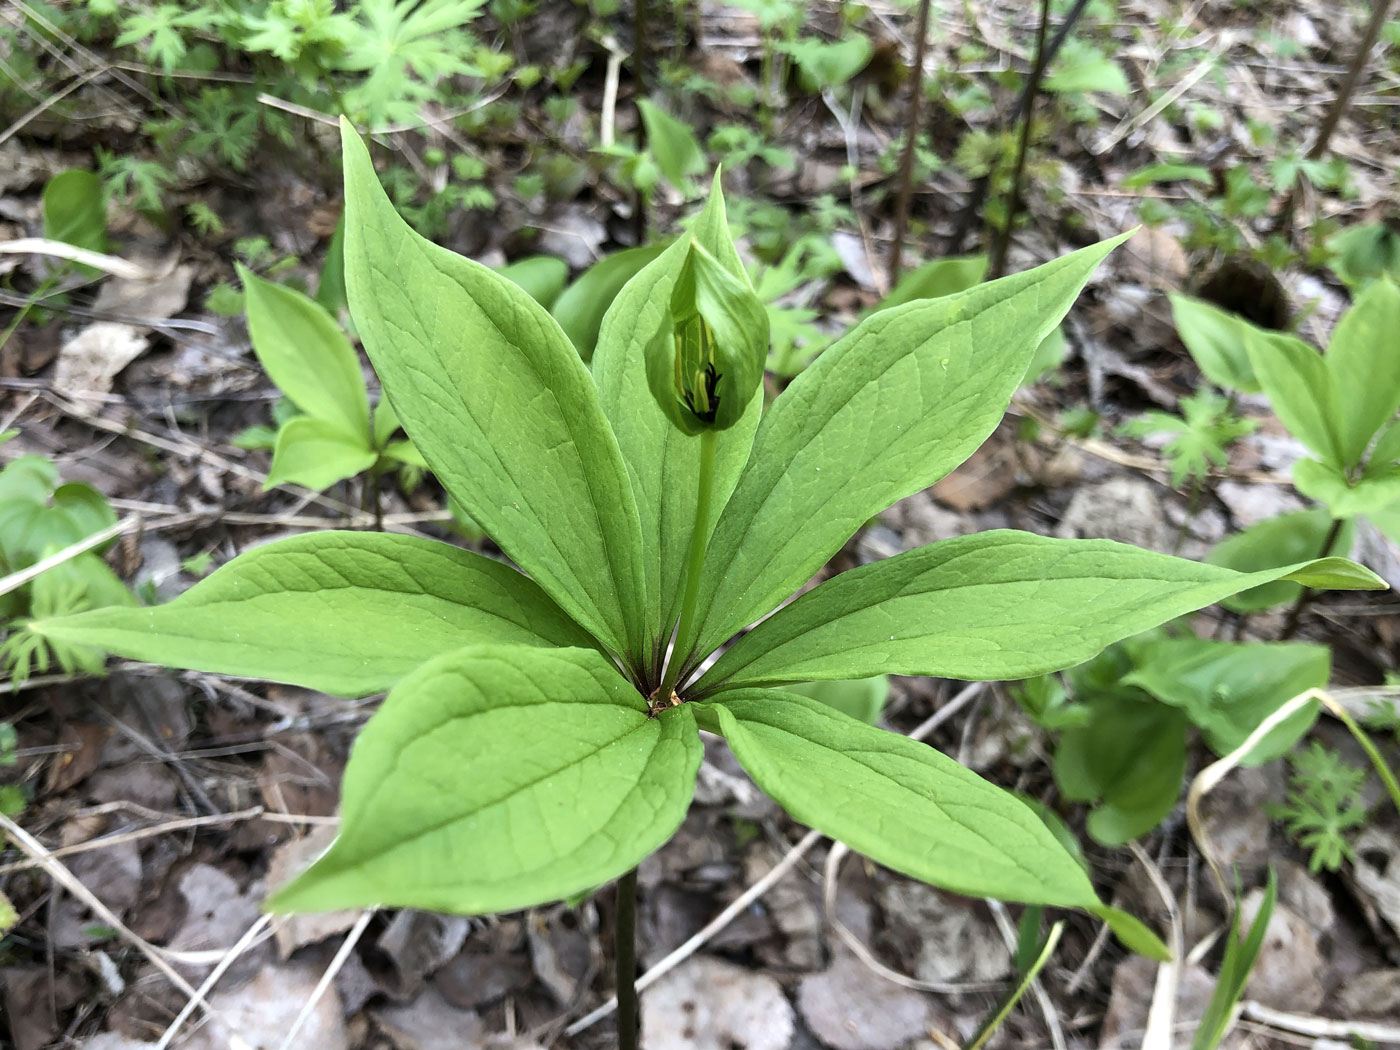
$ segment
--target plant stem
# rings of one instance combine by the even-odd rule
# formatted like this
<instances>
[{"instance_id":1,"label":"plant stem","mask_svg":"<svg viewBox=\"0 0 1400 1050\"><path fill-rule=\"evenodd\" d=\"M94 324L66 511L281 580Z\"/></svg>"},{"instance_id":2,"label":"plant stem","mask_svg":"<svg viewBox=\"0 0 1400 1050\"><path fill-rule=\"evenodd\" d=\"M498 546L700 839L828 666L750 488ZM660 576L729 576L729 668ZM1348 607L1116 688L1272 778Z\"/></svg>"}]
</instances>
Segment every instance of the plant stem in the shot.
<instances>
[{"instance_id":1,"label":"plant stem","mask_svg":"<svg viewBox=\"0 0 1400 1050\"><path fill-rule=\"evenodd\" d=\"M1348 729L1366 753L1387 791L1397 811L1400 812L1400 785L1373 741L1344 707L1339 703L1329 702L1326 706Z\"/></svg>"},{"instance_id":2,"label":"plant stem","mask_svg":"<svg viewBox=\"0 0 1400 1050\"><path fill-rule=\"evenodd\" d=\"M713 490L715 451L718 431L707 429L700 434L700 456L695 518L690 541L682 606L673 649L657 698L663 704L668 701L679 680L684 656L682 646L686 644L695 616L702 571L708 540L708 530Z\"/></svg>"},{"instance_id":3,"label":"plant stem","mask_svg":"<svg viewBox=\"0 0 1400 1050\"><path fill-rule=\"evenodd\" d=\"M639 1050L639 1019L636 983L636 963L635 934L637 870L634 868L618 880L616 894L615 923L615 953L618 1014L618 1050Z\"/></svg>"},{"instance_id":4,"label":"plant stem","mask_svg":"<svg viewBox=\"0 0 1400 1050\"><path fill-rule=\"evenodd\" d=\"M949 240L947 254L960 253L970 227L986 198L990 185L990 176L982 176L974 182L966 202L961 208L958 222ZM1069 10L1045 49L1045 64L1047 68L1069 35L1078 19L1087 6L1088 0L1075 0L1073 7ZM1008 124L1013 124L1019 120L1029 103L1031 84L1026 82L1009 115Z\"/></svg>"},{"instance_id":5,"label":"plant stem","mask_svg":"<svg viewBox=\"0 0 1400 1050\"><path fill-rule=\"evenodd\" d=\"M930 0L920 0L916 32L916 43L909 109L905 127L906 140L901 161L893 243L889 265L889 285L892 291L901 273L903 245L906 231L912 186L913 165L916 151L921 102L924 89L924 69L930 5Z\"/></svg>"},{"instance_id":6,"label":"plant stem","mask_svg":"<svg viewBox=\"0 0 1400 1050\"><path fill-rule=\"evenodd\" d=\"M1003 275L1013 227L1021 205L1023 181L1027 155L1029 151L1036 95L1048 63L1048 53L1046 41L1049 16L1050 0L1041 0L1040 18L1034 63L1025 87L1026 102L1022 113L1020 134L1004 224L996 240L986 276L986 280L995 280Z\"/></svg>"},{"instance_id":7,"label":"plant stem","mask_svg":"<svg viewBox=\"0 0 1400 1050\"><path fill-rule=\"evenodd\" d=\"M1289 612L1279 639L1285 641L1291 638L1297 630L1302 613L1315 597L1317 592L1304 587ZM1343 525L1343 518L1334 518L1317 557L1324 558L1329 555L1339 536Z\"/></svg>"},{"instance_id":8,"label":"plant stem","mask_svg":"<svg viewBox=\"0 0 1400 1050\"><path fill-rule=\"evenodd\" d=\"M648 5L649 0L635 0L634 17L633 57L635 97L638 101L637 110L637 131L640 141L645 128L640 109L640 101L646 97L646 77ZM633 212L634 235L638 246L645 244L647 227L646 201L641 190L634 190Z\"/></svg>"}]
</instances>

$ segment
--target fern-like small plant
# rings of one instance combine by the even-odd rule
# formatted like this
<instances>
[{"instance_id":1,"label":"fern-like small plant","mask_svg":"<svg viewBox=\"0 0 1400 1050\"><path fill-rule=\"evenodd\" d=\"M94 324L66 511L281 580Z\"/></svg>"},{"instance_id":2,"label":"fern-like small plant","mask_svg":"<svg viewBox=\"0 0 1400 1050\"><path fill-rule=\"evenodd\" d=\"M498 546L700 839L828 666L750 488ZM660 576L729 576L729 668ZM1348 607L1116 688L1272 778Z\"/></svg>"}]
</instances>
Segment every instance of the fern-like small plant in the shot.
<instances>
[{"instance_id":1,"label":"fern-like small plant","mask_svg":"<svg viewBox=\"0 0 1400 1050\"><path fill-rule=\"evenodd\" d=\"M1309 748L1289 757L1290 781L1286 803L1270 808L1271 815L1284 821L1289 834L1310 851L1309 868L1314 874L1322 870L1335 871L1346 861L1355 858L1350 836L1367 822L1367 810L1361 802L1361 793L1367 770L1344 760L1339 752L1314 741Z\"/></svg>"}]
</instances>

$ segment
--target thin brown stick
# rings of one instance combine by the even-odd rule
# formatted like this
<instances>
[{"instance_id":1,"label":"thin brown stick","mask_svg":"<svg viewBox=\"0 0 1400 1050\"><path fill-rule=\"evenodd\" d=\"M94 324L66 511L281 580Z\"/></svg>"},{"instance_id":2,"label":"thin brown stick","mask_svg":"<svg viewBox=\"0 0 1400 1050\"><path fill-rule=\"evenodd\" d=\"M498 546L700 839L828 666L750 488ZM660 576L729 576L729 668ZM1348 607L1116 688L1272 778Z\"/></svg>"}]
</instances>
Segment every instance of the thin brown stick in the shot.
<instances>
[{"instance_id":1,"label":"thin brown stick","mask_svg":"<svg viewBox=\"0 0 1400 1050\"><path fill-rule=\"evenodd\" d=\"M894 237L889 265L889 286L892 290L897 284L902 268L902 255L907 226L912 184L913 165L916 152L921 104L924 91L924 66L927 42L930 0L920 0L917 22L913 75L911 79L911 95L905 129L906 138L901 161L895 219Z\"/></svg>"},{"instance_id":2,"label":"thin brown stick","mask_svg":"<svg viewBox=\"0 0 1400 1050\"><path fill-rule=\"evenodd\" d=\"M1036 97L1048 63L1048 53L1046 44L1050 4L1050 0L1041 0L1040 14L1034 63L1025 86L1026 103L1021 118L1021 127L1007 208L1002 228L996 240L986 275L987 280L995 280L1005 273L1006 259L1015 222L1021 207L1026 160L1029 152Z\"/></svg>"}]
</instances>

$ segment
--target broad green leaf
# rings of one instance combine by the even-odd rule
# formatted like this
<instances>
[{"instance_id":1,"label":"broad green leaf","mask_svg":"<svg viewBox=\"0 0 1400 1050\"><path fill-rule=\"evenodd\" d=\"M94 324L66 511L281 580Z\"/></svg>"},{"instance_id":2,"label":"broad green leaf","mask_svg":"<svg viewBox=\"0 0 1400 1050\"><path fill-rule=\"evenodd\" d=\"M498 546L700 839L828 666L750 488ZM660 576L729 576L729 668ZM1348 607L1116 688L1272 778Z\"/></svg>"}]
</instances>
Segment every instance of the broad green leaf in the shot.
<instances>
[{"instance_id":1,"label":"broad green leaf","mask_svg":"<svg viewBox=\"0 0 1400 1050\"><path fill-rule=\"evenodd\" d=\"M497 272L515 283L546 309L550 309L563 291L569 276L568 265L563 260L549 256L529 256L499 268Z\"/></svg>"},{"instance_id":2,"label":"broad green leaf","mask_svg":"<svg viewBox=\"0 0 1400 1050\"><path fill-rule=\"evenodd\" d=\"M1364 473L1367 476L1378 476L1385 473L1393 466L1400 464L1400 418L1382 430L1369 455Z\"/></svg>"},{"instance_id":3,"label":"broad green leaf","mask_svg":"<svg viewBox=\"0 0 1400 1050\"><path fill-rule=\"evenodd\" d=\"M933 260L905 274L875 309L878 311L921 299L937 298L963 291L980 283L984 278L988 263L987 256L979 255L946 258Z\"/></svg>"},{"instance_id":4,"label":"broad green leaf","mask_svg":"<svg viewBox=\"0 0 1400 1050\"><path fill-rule=\"evenodd\" d=\"M1057 786L1067 800L1096 803L1086 824L1090 836L1104 845L1119 845L1153 830L1173 809L1180 794L1185 772L1187 719L1182 711L1124 691L1122 695L1098 697L1089 702L1090 720L1086 726L1062 732L1054 755L1053 772Z\"/></svg>"},{"instance_id":5,"label":"broad green leaf","mask_svg":"<svg viewBox=\"0 0 1400 1050\"><path fill-rule=\"evenodd\" d=\"M760 425L748 463L715 529L707 554L699 607L706 611L692 638L677 639L681 652L708 652L796 590L869 518L901 498L935 483L970 455L995 428L1041 340L1057 325L1096 265L1122 237L1078 251L1035 269L938 299L919 301L874 314L824 352L776 401Z\"/></svg>"},{"instance_id":6,"label":"broad green leaf","mask_svg":"<svg viewBox=\"0 0 1400 1050\"><path fill-rule=\"evenodd\" d=\"M641 617L644 589L638 514L627 472L588 371L554 320L520 288L492 271L422 239L403 222L378 183L368 151L348 123L342 124L347 200L346 265L351 311L401 424L443 485L506 553L527 571L567 612L614 651L636 654L645 646Z\"/></svg>"},{"instance_id":7,"label":"broad green leaf","mask_svg":"<svg viewBox=\"0 0 1400 1050\"><path fill-rule=\"evenodd\" d=\"M425 470L429 469L427 462L411 441L402 440L389 443L383 450L383 457L399 463Z\"/></svg>"},{"instance_id":8,"label":"broad green leaf","mask_svg":"<svg viewBox=\"0 0 1400 1050\"><path fill-rule=\"evenodd\" d=\"M335 319L348 305L346 294L344 268L344 249L345 215L342 211L330 241L320 275L315 301Z\"/></svg>"},{"instance_id":9,"label":"broad green leaf","mask_svg":"<svg viewBox=\"0 0 1400 1050\"><path fill-rule=\"evenodd\" d=\"M96 252L104 252L107 248L105 199L100 178L93 172L83 169L70 169L54 175L46 184L43 193L43 228L45 237Z\"/></svg>"},{"instance_id":10,"label":"broad green leaf","mask_svg":"<svg viewBox=\"0 0 1400 1050\"><path fill-rule=\"evenodd\" d=\"M376 448L384 448L393 436L400 428L399 420L387 398L382 398L373 411L372 428L373 443Z\"/></svg>"},{"instance_id":11,"label":"broad green leaf","mask_svg":"<svg viewBox=\"0 0 1400 1050\"><path fill-rule=\"evenodd\" d=\"M968 680L1000 680L1027 677L1080 664L1108 645L1262 583L1285 578L1336 589L1384 589L1383 581L1359 565L1334 558L1245 574L1104 540L1053 539L1009 530L996 530L941 541L842 573L796 599L735 642L697 684L699 690L826 679L857 678L879 673L932 676Z\"/></svg>"},{"instance_id":12,"label":"broad green leaf","mask_svg":"<svg viewBox=\"0 0 1400 1050\"><path fill-rule=\"evenodd\" d=\"M366 436L347 433L339 423L310 416L293 419L278 431L271 465L264 490L286 483L299 484L318 491L369 469L379 457L368 445Z\"/></svg>"},{"instance_id":13,"label":"broad green leaf","mask_svg":"<svg viewBox=\"0 0 1400 1050\"><path fill-rule=\"evenodd\" d=\"M1400 470L1393 467L1351 480L1335 467L1304 457L1293 464L1293 483L1300 493L1326 505L1331 515L1338 518L1350 518L1360 514L1373 513L1400 499Z\"/></svg>"},{"instance_id":14,"label":"broad green leaf","mask_svg":"<svg viewBox=\"0 0 1400 1050\"><path fill-rule=\"evenodd\" d=\"M688 177L702 173L706 167L705 155L690 126L666 113L648 99L642 98L637 101L646 134L646 147L663 175L673 186L683 190L689 182Z\"/></svg>"},{"instance_id":15,"label":"broad green leaf","mask_svg":"<svg viewBox=\"0 0 1400 1050\"><path fill-rule=\"evenodd\" d=\"M797 819L887 867L956 893L1040 904L1092 909L1099 902L1085 872L1024 803L927 745L864 724L805 696L768 690L727 691L701 707L701 720L712 719L740 762L758 785Z\"/></svg>"},{"instance_id":16,"label":"broad green leaf","mask_svg":"<svg viewBox=\"0 0 1400 1050\"><path fill-rule=\"evenodd\" d=\"M1389 423L1400 408L1400 304L1400 288L1387 277L1372 282L1341 317L1332 336L1324 359L1333 380L1342 416L1336 422L1344 465L1359 464L1375 433Z\"/></svg>"},{"instance_id":17,"label":"broad green leaf","mask_svg":"<svg viewBox=\"0 0 1400 1050\"><path fill-rule=\"evenodd\" d=\"M1099 92L1116 95L1130 95L1132 88L1122 68L1113 60L1100 52L1091 49L1078 54L1074 61L1063 61L1057 70L1049 75L1044 82L1044 90L1060 93L1081 92Z\"/></svg>"},{"instance_id":18,"label":"broad green leaf","mask_svg":"<svg viewBox=\"0 0 1400 1050\"><path fill-rule=\"evenodd\" d=\"M699 438L685 435L667 419L649 390L645 362L646 344L663 324L668 326L671 297L682 272L690 243L689 236L676 242L625 286L605 318L593 366L600 397L629 468L641 517L653 622L668 626L676 620L683 584L683 574L696 512L699 471ZM734 488L749 454L762 409L762 392L756 392L740 422L717 433L711 519L707 526L710 531ZM713 193L691 236L702 238L714 257L729 267L737 263L737 255L729 240L721 194Z\"/></svg>"},{"instance_id":19,"label":"broad green leaf","mask_svg":"<svg viewBox=\"0 0 1400 1050\"><path fill-rule=\"evenodd\" d=\"M560 295L551 308L551 312L570 339L585 362L592 360L604 317L621 290L641 269L658 257L668 245L661 243L619 251L602 259L587 270Z\"/></svg>"},{"instance_id":20,"label":"broad green leaf","mask_svg":"<svg viewBox=\"0 0 1400 1050\"><path fill-rule=\"evenodd\" d=\"M798 80L804 90L815 95L825 89L844 85L868 65L873 53L873 46L869 38L860 33L840 41L828 42L812 37L804 37L779 43L778 48L791 55L798 69Z\"/></svg>"},{"instance_id":21,"label":"broad green leaf","mask_svg":"<svg viewBox=\"0 0 1400 1050\"><path fill-rule=\"evenodd\" d=\"M1213 548L1206 559L1209 563L1247 573L1299 563L1319 554L1333 522L1331 514L1323 507L1276 516L1227 537ZM1295 601L1302 589L1299 584L1286 580L1280 580L1251 588L1222 599L1219 604L1235 613L1250 613ZM1327 555L1346 557L1352 549L1355 532L1354 521L1347 521Z\"/></svg>"},{"instance_id":22,"label":"broad green leaf","mask_svg":"<svg viewBox=\"0 0 1400 1050\"><path fill-rule=\"evenodd\" d=\"M1340 415L1338 396L1330 373L1322 357L1314 349L1295 337L1256 329L1245 329L1245 345L1254 373L1277 415L1290 432L1327 464L1339 467L1352 466L1344 460L1341 443L1333 430Z\"/></svg>"},{"instance_id":23,"label":"broad green leaf","mask_svg":"<svg viewBox=\"0 0 1400 1050\"><path fill-rule=\"evenodd\" d=\"M1178 334L1203 374L1212 384L1223 389L1244 393L1260 392L1261 386L1254 373L1245 344L1245 329L1249 322L1210 303L1180 294L1170 294L1169 298Z\"/></svg>"},{"instance_id":24,"label":"broad green leaf","mask_svg":"<svg viewBox=\"0 0 1400 1050\"><path fill-rule=\"evenodd\" d=\"M878 722L889 695L889 679L885 674L864 679L823 681L791 685L787 690L818 701L868 725L874 725Z\"/></svg>"},{"instance_id":25,"label":"broad green leaf","mask_svg":"<svg viewBox=\"0 0 1400 1050\"><path fill-rule=\"evenodd\" d=\"M1395 544L1400 547L1400 501L1367 515L1373 524Z\"/></svg>"},{"instance_id":26,"label":"broad green leaf","mask_svg":"<svg viewBox=\"0 0 1400 1050\"><path fill-rule=\"evenodd\" d=\"M383 690L434 656L471 644L496 643L547 646L590 646L591 640L532 582L508 566L446 544L401 535L330 531L293 537L247 551L170 602L153 608L106 610L36 622L32 629L54 640L98 647L125 657L171 666L289 683L344 696L364 696Z\"/></svg>"},{"instance_id":27,"label":"broad green leaf","mask_svg":"<svg viewBox=\"0 0 1400 1050\"><path fill-rule=\"evenodd\" d=\"M628 871L667 840L681 823L691 799L702 750L691 711L683 705L650 718L644 701L607 658L593 651L490 646L463 649L434 659L397 685L356 742L345 774L341 832L326 856L267 902L272 911L328 910L385 904L470 915L516 910L589 890Z\"/></svg>"},{"instance_id":28,"label":"broad green leaf","mask_svg":"<svg viewBox=\"0 0 1400 1050\"><path fill-rule=\"evenodd\" d=\"M1264 643L1243 644L1190 638L1162 640L1151 647L1143 660L1122 680L1125 684L1139 687L1160 701L1181 709L1204 734L1207 745L1220 757L1231 753L1272 713L1296 695L1327 684L1331 668L1330 649L1317 645ZM1316 702L1293 714L1256 746L1244 764L1257 765L1284 755L1311 727L1319 711Z\"/></svg>"},{"instance_id":29,"label":"broad green leaf","mask_svg":"<svg viewBox=\"0 0 1400 1050\"><path fill-rule=\"evenodd\" d=\"M1189 181L1209 186L1214 182L1209 169L1201 165L1159 164L1145 167L1123 178L1120 184L1124 189L1138 189L1157 183L1177 181Z\"/></svg>"},{"instance_id":30,"label":"broad green leaf","mask_svg":"<svg viewBox=\"0 0 1400 1050\"><path fill-rule=\"evenodd\" d=\"M236 268L245 290L250 337L260 363L284 395L309 416L337 425L340 431L369 445L369 410L366 388L358 357L343 332L322 306L298 291L259 278L241 264Z\"/></svg>"}]
</instances>

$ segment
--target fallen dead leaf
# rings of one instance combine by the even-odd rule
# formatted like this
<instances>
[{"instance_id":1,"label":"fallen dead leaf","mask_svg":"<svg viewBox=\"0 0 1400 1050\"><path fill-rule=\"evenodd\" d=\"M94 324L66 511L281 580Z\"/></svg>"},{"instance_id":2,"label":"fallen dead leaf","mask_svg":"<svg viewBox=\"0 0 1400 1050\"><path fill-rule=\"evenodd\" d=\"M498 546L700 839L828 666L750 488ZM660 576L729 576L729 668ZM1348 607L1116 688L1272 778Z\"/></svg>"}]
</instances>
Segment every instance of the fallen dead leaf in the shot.
<instances>
[{"instance_id":1,"label":"fallen dead leaf","mask_svg":"<svg viewBox=\"0 0 1400 1050\"><path fill-rule=\"evenodd\" d=\"M895 1050L926 1031L930 1018L930 1001L926 995L897 985L878 975L842 946L834 951L831 965L821 973L805 977L799 987L797 1002L805 1024L822 1042L836 1050Z\"/></svg>"},{"instance_id":2,"label":"fallen dead leaf","mask_svg":"<svg viewBox=\"0 0 1400 1050\"><path fill-rule=\"evenodd\" d=\"M214 993L210 1000L217 1018L197 1030L183 1050L225 1050L232 1045L241 1045L252 1050L277 1050L283 1043L306 1003L311 999L321 975L320 968L296 965L288 966L271 964L259 971L251 981L237 989ZM334 988L328 988L320 998L298 1033L294 1044L298 1050L349 1050L340 1000Z\"/></svg>"},{"instance_id":3,"label":"fallen dead leaf","mask_svg":"<svg viewBox=\"0 0 1400 1050\"><path fill-rule=\"evenodd\" d=\"M777 981L768 975L745 969L709 956L696 956L673 971L642 995L641 1003L643 1050L785 1050L794 1036L794 1012Z\"/></svg>"},{"instance_id":4,"label":"fallen dead leaf","mask_svg":"<svg viewBox=\"0 0 1400 1050\"><path fill-rule=\"evenodd\" d=\"M300 947L316 943L352 927L360 914L354 910L340 910L331 912L292 914L277 928L274 937L279 957L284 961ZM269 865L267 879L269 886L275 890L288 883L328 849L337 832L335 825L316 825L305 837L286 840L274 849Z\"/></svg>"},{"instance_id":5,"label":"fallen dead leaf","mask_svg":"<svg viewBox=\"0 0 1400 1050\"><path fill-rule=\"evenodd\" d=\"M149 325L102 320L93 322L61 346L52 384L57 392L72 396L109 392L116 376L148 347ZM161 321L183 309L187 302L194 269L188 265L173 265L174 256L164 265L151 264L147 268L156 275L140 279L110 279L105 282L92 309L97 314L119 314L138 322L142 320Z\"/></svg>"}]
</instances>

